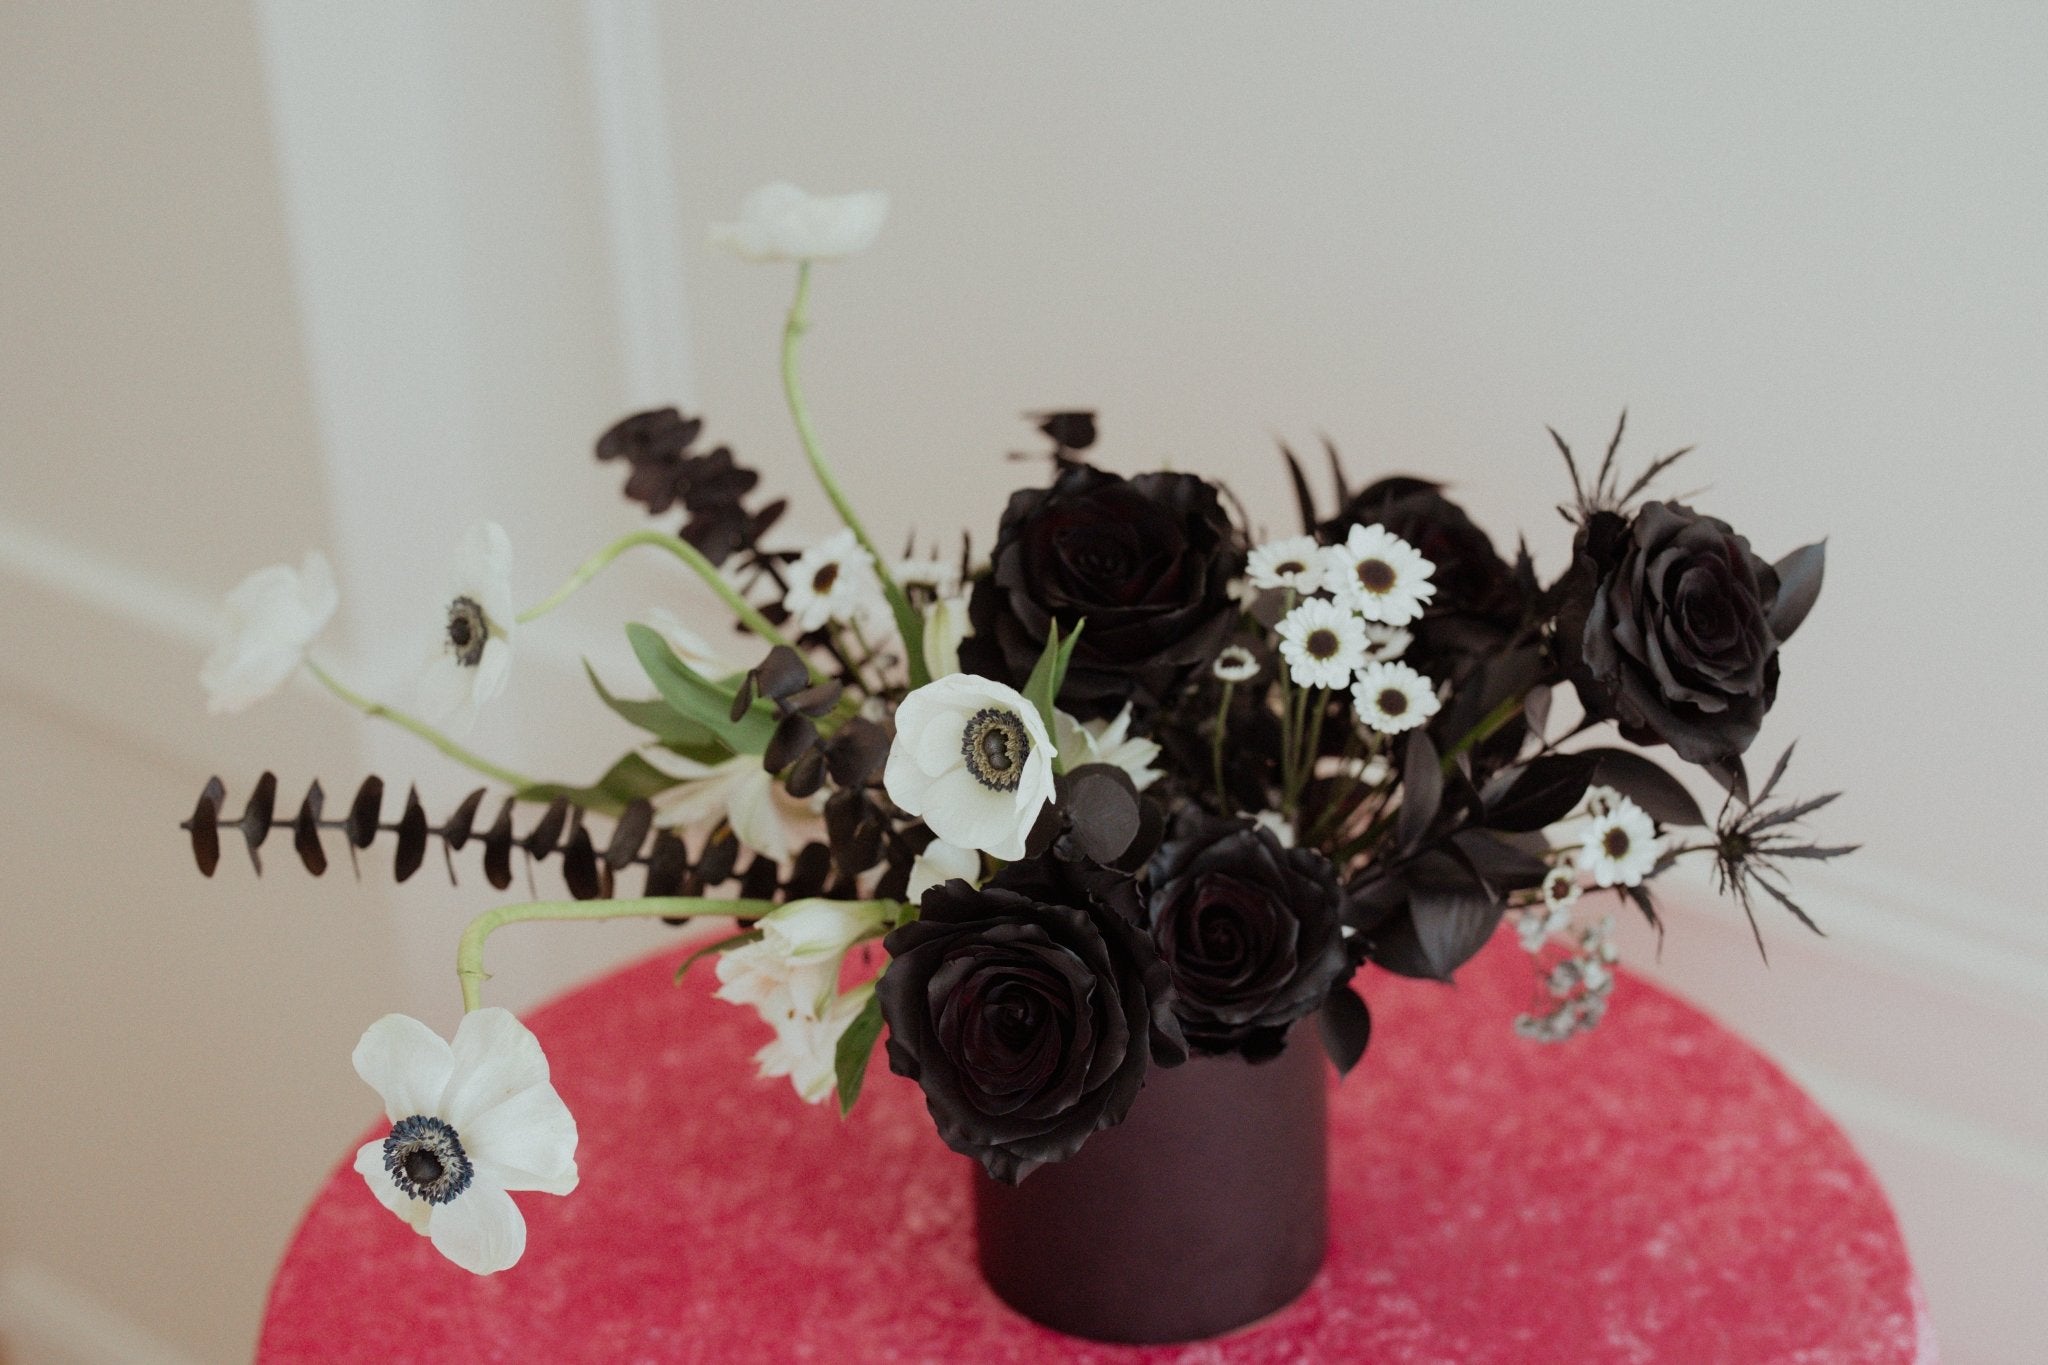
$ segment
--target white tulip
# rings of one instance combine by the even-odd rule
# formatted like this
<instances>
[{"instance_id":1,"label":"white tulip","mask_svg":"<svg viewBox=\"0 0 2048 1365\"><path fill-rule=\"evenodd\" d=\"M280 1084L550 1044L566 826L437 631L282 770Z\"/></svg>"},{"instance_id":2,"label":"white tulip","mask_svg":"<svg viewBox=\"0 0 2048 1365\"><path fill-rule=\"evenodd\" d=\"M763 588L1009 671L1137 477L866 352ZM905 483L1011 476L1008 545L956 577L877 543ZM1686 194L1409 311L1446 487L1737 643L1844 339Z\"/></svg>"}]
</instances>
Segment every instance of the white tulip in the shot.
<instances>
[{"instance_id":1,"label":"white tulip","mask_svg":"<svg viewBox=\"0 0 2048 1365\"><path fill-rule=\"evenodd\" d=\"M1044 807L1054 800L1053 746L1037 709L1013 688L973 674L952 674L910 692L897 708L895 737L885 767L884 784L890 798L908 814L922 817L935 835L958 847L981 850L1006 861L1024 857L1027 838Z\"/></svg>"},{"instance_id":2,"label":"white tulip","mask_svg":"<svg viewBox=\"0 0 2048 1365\"><path fill-rule=\"evenodd\" d=\"M509 1268L521 1258L526 1240L525 1221L507 1191L527 1189L566 1196L578 1184L576 1122L551 1084L548 1062L535 1036L505 1009L491 1007L466 1013L450 1046L423 1023L403 1015L389 1014L366 1029L351 1058L360 1077L380 1094L393 1127L389 1135L360 1147L353 1164L379 1200L459 1267L481 1275Z\"/></svg>"},{"instance_id":3,"label":"white tulip","mask_svg":"<svg viewBox=\"0 0 2048 1365\"><path fill-rule=\"evenodd\" d=\"M710 244L756 263L842 258L863 251L874 242L888 213L889 201L885 192L873 191L833 196L812 195L787 182L775 182L752 191L742 203L739 221L712 226Z\"/></svg>"},{"instance_id":4,"label":"white tulip","mask_svg":"<svg viewBox=\"0 0 2048 1365\"><path fill-rule=\"evenodd\" d=\"M219 640L201 669L200 680L208 695L208 710L214 714L237 713L275 692L301 665L308 645L327 626L338 606L338 592L332 568L323 553L310 551L298 571L282 564L257 570L227 595Z\"/></svg>"}]
</instances>

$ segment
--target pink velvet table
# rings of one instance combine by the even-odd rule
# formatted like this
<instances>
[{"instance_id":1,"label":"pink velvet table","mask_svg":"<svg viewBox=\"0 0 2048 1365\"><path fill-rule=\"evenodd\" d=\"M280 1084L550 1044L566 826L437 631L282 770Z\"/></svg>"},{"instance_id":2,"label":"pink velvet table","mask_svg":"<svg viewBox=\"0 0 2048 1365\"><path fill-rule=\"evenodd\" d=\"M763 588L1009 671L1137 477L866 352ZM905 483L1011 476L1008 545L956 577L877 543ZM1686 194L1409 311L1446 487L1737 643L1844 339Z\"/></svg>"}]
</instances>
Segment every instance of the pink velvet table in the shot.
<instances>
[{"instance_id":1,"label":"pink velvet table","mask_svg":"<svg viewBox=\"0 0 2048 1365\"><path fill-rule=\"evenodd\" d=\"M1529 962L1504 936L1447 988L1367 972L1376 1035L1366 1062L1333 1096L1331 1253L1325 1271L1294 1306L1221 1342L1180 1348L1110 1348L1061 1337L1026 1322L995 1300L976 1276L966 1165L935 1138L917 1090L877 1062L857 1111L846 1124L750 1071L764 1031L749 1013L709 998L707 970L670 984L679 951L660 954L562 998L529 1017L581 1128L581 1187L571 1198L519 1195L531 1229L526 1258L510 1272L480 1280L455 1269L377 1203L354 1172L339 1166L297 1233L273 1286L258 1358L266 1362L1071 1361L1100 1362L1933 1362L1937 1354L1895 1220L1876 1182L1836 1126L1766 1059L1696 1010L1635 977L1622 977L1606 1022L1588 1038L1553 1047L1514 1038L1509 1021L1529 1000Z\"/></svg>"}]
</instances>

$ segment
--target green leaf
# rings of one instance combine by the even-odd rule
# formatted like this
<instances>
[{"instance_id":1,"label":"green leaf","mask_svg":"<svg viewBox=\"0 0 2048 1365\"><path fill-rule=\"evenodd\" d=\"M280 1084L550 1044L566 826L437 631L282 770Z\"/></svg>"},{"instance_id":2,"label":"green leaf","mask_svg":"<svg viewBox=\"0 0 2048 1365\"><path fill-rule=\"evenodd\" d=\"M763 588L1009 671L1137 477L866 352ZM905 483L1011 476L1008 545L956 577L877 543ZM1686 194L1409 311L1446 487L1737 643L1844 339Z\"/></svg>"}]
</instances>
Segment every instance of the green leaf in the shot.
<instances>
[{"instance_id":1,"label":"green leaf","mask_svg":"<svg viewBox=\"0 0 2048 1365\"><path fill-rule=\"evenodd\" d=\"M651 734L670 750L703 762L713 763L731 755L732 751L716 733L680 714L663 699L639 700L618 698L607 689L586 660L585 669L592 686L606 705L628 723Z\"/></svg>"},{"instance_id":2,"label":"green leaf","mask_svg":"<svg viewBox=\"0 0 2048 1365\"><path fill-rule=\"evenodd\" d=\"M1075 646L1086 623L1084 619L1077 623L1063 642L1057 620L1050 622L1046 643L1021 693L1037 709L1049 736L1058 736L1054 716L1056 701L1063 685Z\"/></svg>"},{"instance_id":3,"label":"green leaf","mask_svg":"<svg viewBox=\"0 0 2048 1365\"><path fill-rule=\"evenodd\" d=\"M705 957L721 955L729 950L761 941L764 936L763 930L756 928L738 933L705 945L689 955L676 970L674 979L679 983L694 964Z\"/></svg>"},{"instance_id":4,"label":"green leaf","mask_svg":"<svg viewBox=\"0 0 2048 1365\"><path fill-rule=\"evenodd\" d=\"M772 702L756 701L736 724L729 718L735 690L717 685L683 663L658 632L637 622L627 625L627 633L638 660L664 701L684 718L712 733L734 753L763 754L775 730L778 717Z\"/></svg>"},{"instance_id":5,"label":"green leaf","mask_svg":"<svg viewBox=\"0 0 2048 1365\"><path fill-rule=\"evenodd\" d=\"M615 814L633 801L652 797L678 784L680 779L661 770L636 753L629 753L622 757L595 783L586 787L575 787L554 783L537 784L517 791L519 799L529 801L551 801L564 796L577 806L603 814Z\"/></svg>"},{"instance_id":6,"label":"green leaf","mask_svg":"<svg viewBox=\"0 0 2048 1365\"><path fill-rule=\"evenodd\" d=\"M883 1023L880 998L870 983L868 998L864 1006L839 1039L835 1054L835 1068L839 1107L842 1119L850 1112L860 1095L872 1053L879 1038Z\"/></svg>"}]
</instances>

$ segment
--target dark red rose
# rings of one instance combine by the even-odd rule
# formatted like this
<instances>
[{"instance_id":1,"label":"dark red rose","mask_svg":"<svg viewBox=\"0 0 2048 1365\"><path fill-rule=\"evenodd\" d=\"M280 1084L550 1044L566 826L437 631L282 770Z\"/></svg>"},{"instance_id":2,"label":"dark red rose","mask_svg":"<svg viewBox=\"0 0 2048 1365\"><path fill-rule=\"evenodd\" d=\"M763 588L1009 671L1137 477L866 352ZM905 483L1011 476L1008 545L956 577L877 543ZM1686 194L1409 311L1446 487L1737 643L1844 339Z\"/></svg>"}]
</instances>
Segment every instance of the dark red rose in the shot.
<instances>
[{"instance_id":1,"label":"dark red rose","mask_svg":"<svg viewBox=\"0 0 2048 1365\"><path fill-rule=\"evenodd\" d=\"M877 986L889 1032L890 1067L920 1083L939 1134L953 1149L980 1160L993 1178L1014 1184L1041 1163L1065 1159L1094 1132L1123 1121L1152 1064L1175 1065L1186 1058L1167 973L1140 924L1135 888L1127 876L1047 859L1010 864L980 891L957 879L925 893L920 918L891 932L883 942L892 959Z\"/></svg>"},{"instance_id":2,"label":"dark red rose","mask_svg":"<svg viewBox=\"0 0 2048 1365\"><path fill-rule=\"evenodd\" d=\"M1149 865L1149 918L1154 942L1172 977L1177 1015L1191 1048L1206 1053L1238 1052L1256 1062L1279 1054L1291 1024L1322 1007L1336 982L1351 970L1340 927L1342 893L1334 867L1320 852L1283 847L1273 832L1248 820L1215 818L1191 810Z\"/></svg>"},{"instance_id":3,"label":"dark red rose","mask_svg":"<svg viewBox=\"0 0 2048 1365\"><path fill-rule=\"evenodd\" d=\"M1157 708L1220 648L1238 614L1227 587L1244 565L1242 549L1215 487L1190 474L1156 473L1129 479L1079 463L1063 467L1050 488L1013 493L1000 524L990 574L975 585L969 609L974 634L960 648L963 668L1020 687L1028 677L1055 621L1063 633L1086 621L1060 697L1061 707L1082 718L1112 715L1128 700L1145 713Z\"/></svg>"}]
</instances>

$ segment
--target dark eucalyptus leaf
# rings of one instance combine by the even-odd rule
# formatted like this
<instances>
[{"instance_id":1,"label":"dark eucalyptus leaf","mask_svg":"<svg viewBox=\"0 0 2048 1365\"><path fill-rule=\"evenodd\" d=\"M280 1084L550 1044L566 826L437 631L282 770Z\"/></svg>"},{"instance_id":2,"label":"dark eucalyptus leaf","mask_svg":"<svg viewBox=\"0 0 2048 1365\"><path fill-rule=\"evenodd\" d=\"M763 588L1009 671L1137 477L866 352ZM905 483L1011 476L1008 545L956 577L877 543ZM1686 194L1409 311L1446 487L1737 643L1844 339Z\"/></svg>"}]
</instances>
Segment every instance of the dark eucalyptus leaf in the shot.
<instances>
[{"instance_id":1,"label":"dark eucalyptus leaf","mask_svg":"<svg viewBox=\"0 0 2048 1365\"><path fill-rule=\"evenodd\" d=\"M816 897L823 892L831 875L832 861L829 849L825 844L814 842L805 846L795 857L784 890L786 896L792 900Z\"/></svg>"},{"instance_id":2,"label":"dark eucalyptus leaf","mask_svg":"<svg viewBox=\"0 0 2048 1365\"><path fill-rule=\"evenodd\" d=\"M579 818L564 847L561 860L562 875L573 898L577 900L592 900L602 896L608 871L598 860L590 835Z\"/></svg>"},{"instance_id":3,"label":"dark eucalyptus leaf","mask_svg":"<svg viewBox=\"0 0 2048 1365\"><path fill-rule=\"evenodd\" d=\"M604 855L606 863L615 871L622 869L636 860L652 825L653 807L650 801L643 798L629 803L621 812L615 824L612 836Z\"/></svg>"},{"instance_id":4,"label":"dark eucalyptus leaf","mask_svg":"<svg viewBox=\"0 0 2048 1365\"><path fill-rule=\"evenodd\" d=\"M682 839L671 830L661 830L657 834L648 858L643 894L646 898L663 898L677 895L689 870L688 850Z\"/></svg>"},{"instance_id":5,"label":"dark eucalyptus leaf","mask_svg":"<svg viewBox=\"0 0 2048 1365\"><path fill-rule=\"evenodd\" d=\"M1123 856L1141 829L1142 820L1138 793L1128 773L1114 765L1099 763L1079 766L1061 777L1059 807L1066 813L1069 839L1082 855L1095 862L1109 864Z\"/></svg>"},{"instance_id":6,"label":"dark eucalyptus leaf","mask_svg":"<svg viewBox=\"0 0 2048 1365\"><path fill-rule=\"evenodd\" d=\"M788 646L775 645L751 674L760 695L776 700L791 698L809 686L809 671L801 656Z\"/></svg>"},{"instance_id":7,"label":"dark eucalyptus leaf","mask_svg":"<svg viewBox=\"0 0 2048 1365\"><path fill-rule=\"evenodd\" d=\"M487 881L496 890L505 890L512 881L511 855L514 839L512 814L516 798L507 797L494 824L484 837L484 868Z\"/></svg>"},{"instance_id":8,"label":"dark eucalyptus leaf","mask_svg":"<svg viewBox=\"0 0 2048 1365\"><path fill-rule=\"evenodd\" d=\"M428 820L415 787L409 787L406 804L398 824L393 873L395 882L402 884L416 872L424 861L429 834Z\"/></svg>"},{"instance_id":9,"label":"dark eucalyptus leaf","mask_svg":"<svg viewBox=\"0 0 2048 1365\"><path fill-rule=\"evenodd\" d=\"M770 772L781 772L809 753L818 742L818 732L814 721L806 715L794 711L785 714L777 724L763 756L763 766Z\"/></svg>"},{"instance_id":10,"label":"dark eucalyptus leaf","mask_svg":"<svg viewBox=\"0 0 2048 1365\"><path fill-rule=\"evenodd\" d=\"M216 871L220 855L218 832L218 818L221 805L225 798L225 786L216 775L205 786L185 827L190 834L195 862L204 876L211 877Z\"/></svg>"},{"instance_id":11,"label":"dark eucalyptus leaf","mask_svg":"<svg viewBox=\"0 0 2048 1365\"><path fill-rule=\"evenodd\" d=\"M568 824L572 804L566 796L557 796L551 802L542 818L520 843L530 857L540 859L548 857L556 848Z\"/></svg>"},{"instance_id":12,"label":"dark eucalyptus leaf","mask_svg":"<svg viewBox=\"0 0 2048 1365\"><path fill-rule=\"evenodd\" d=\"M329 863L319 834L325 795L317 778L311 783L293 824L294 848L309 874L316 877L323 875ZM475 795L480 797L482 793L480 789ZM473 808L473 800L468 807Z\"/></svg>"},{"instance_id":13,"label":"dark eucalyptus leaf","mask_svg":"<svg viewBox=\"0 0 2048 1365\"><path fill-rule=\"evenodd\" d=\"M379 776L370 776L362 783L352 804L344 826L351 849L367 848L374 839L378 830L384 784Z\"/></svg>"},{"instance_id":14,"label":"dark eucalyptus leaf","mask_svg":"<svg viewBox=\"0 0 2048 1365\"><path fill-rule=\"evenodd\" d=\"M266 771L261 776L245 806L239 825L247 846L250 858L257 875L261 875L260 847L269 834L273 822L277 780L273 772Z\"/></svg>"},{"instance_id":15,"label":"dark eucalyptus leaf","mask_svg":"<svg viewBox=\"0 0 2048 1365\"><path fill-rule=\"evenodd\" d=\"M486 788L477 788L468 794L443 827L441 834L444 843L450 850L459 851L469 839L476 814L486 794Z\"/></svg>"},{"instance_id":16,"label":"dark eucalyptus leaf","mask_svg":"<svg viewBox=\"0 0 2048 1365\"><path fill-rule=\"evenodd\" d=\"M721 821L708 836L692 872L705 887L715 886L729 879L736 870L741 846L729 824Z\"/></svg>"},{"instance_id":17,"label":"dark eucalyptus leaf","mask_svg":"<svg viewBox=\"0 0 2048 1365\"><path fill-rule=\"evenodd\" d=\"M812 747L792 764L784 781L785 788L792 797L804 799L816 793L823 785L826 773L825 756L819 748Z\"/></svg>"}]
</instances>

